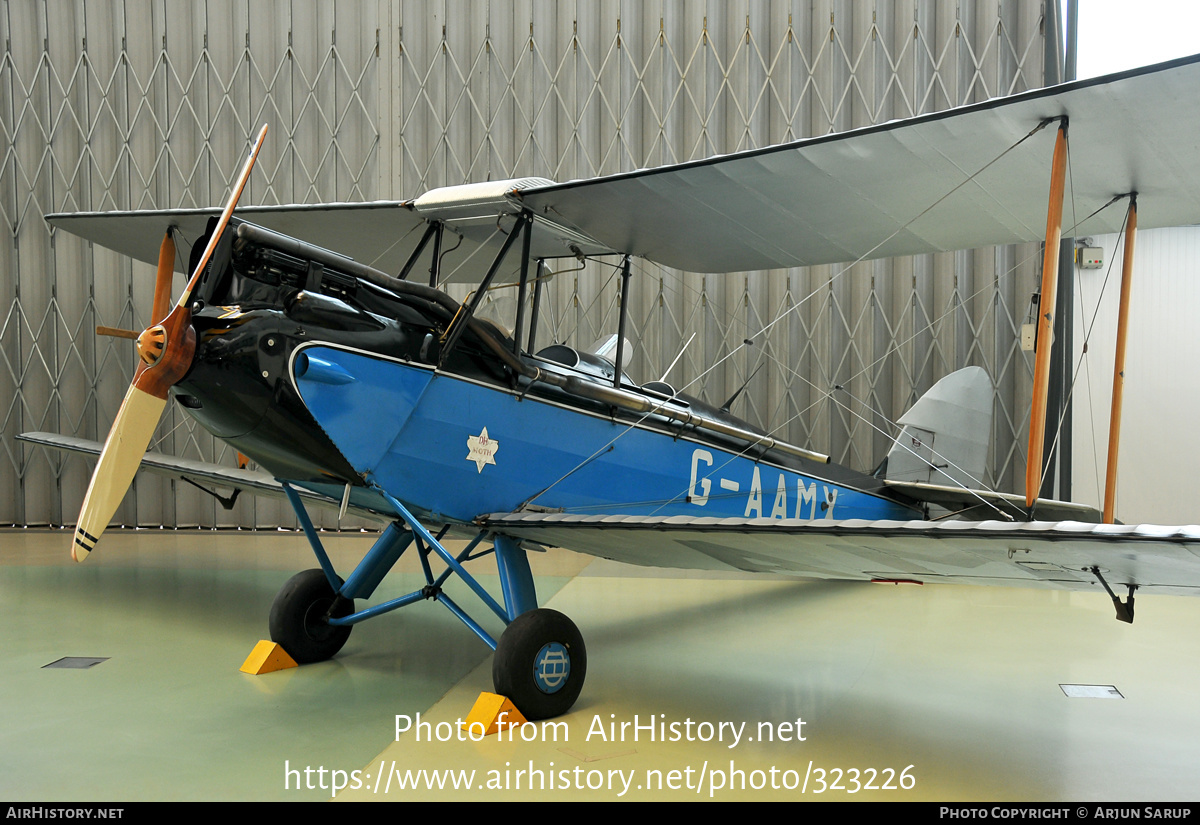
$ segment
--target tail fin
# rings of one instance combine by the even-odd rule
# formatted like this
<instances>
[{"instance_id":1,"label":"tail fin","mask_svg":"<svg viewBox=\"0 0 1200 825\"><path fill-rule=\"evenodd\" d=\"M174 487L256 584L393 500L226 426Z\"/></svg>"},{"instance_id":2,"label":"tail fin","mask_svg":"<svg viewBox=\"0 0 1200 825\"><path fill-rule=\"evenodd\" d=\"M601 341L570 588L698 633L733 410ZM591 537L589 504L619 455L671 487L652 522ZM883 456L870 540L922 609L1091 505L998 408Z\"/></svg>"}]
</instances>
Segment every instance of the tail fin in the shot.
<instances>
[{"instance_id":1,"label":"tail fin","mask_svg":"<svg viewBox=\"0 0 1200 825\"><path fill-rule=\"evenodd\" d=\"M988 374L981 367L967 367L944 377L927 392L897 421L903 428L889 452L882 469L882 475L886 480L982 488L991 431L993 390Z\"/></svg>"}]
</instances>

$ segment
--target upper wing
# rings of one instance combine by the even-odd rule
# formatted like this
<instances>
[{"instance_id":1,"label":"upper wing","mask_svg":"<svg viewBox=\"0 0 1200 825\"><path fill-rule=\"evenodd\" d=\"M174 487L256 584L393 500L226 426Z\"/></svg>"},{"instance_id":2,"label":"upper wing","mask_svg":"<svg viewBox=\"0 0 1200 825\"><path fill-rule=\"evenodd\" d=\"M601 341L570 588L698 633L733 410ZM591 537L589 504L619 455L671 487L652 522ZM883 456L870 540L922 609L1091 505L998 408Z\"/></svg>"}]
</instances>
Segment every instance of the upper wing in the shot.
<instances>
[{"instance_id":1,"label":"upper wing","mask_svg":"<svg viewBox=\"0 0 1200 825\"><path fill-rule=\"evenodd\" d=\"M514 225L510 217L520 212L512 193L525 186L548 183L546 179L522 179L433 190L414 201L391 201L239 207L238 218L350 257L357 261L391 274L398 274L421 239L428 218L444 220L455 236L445 238L442 247L442 281L477 282ZM205 231L209 218L220 213L219 207L196 209L93 213L60 213L45 216L48 222L73 234L146 263L156 264L163 234L173 226L191 243ZM573 230L542 218L536 220L531 245L531 257L557 258L581 254L603 254L613 251ZM518 256L509 256L502 277L517 272ZM424 272L412 273L412 280L425 281ZM176 261L177 271L184 271L186 259Z\"/></svg>"},{"instance_id":2,"label":"upper wing","mask_svg":"<svg viewBox=\"0 0 1200 825\"><path fill-rule=\"evenodd\" d=\"M1045 229L1054 128L1044 129L1017 149L999 157L1047 118L1069 116L1070 173L1064 216L1064 235L1119 231L1125 213L1122 205L1087 218L1115 195L1138 191L1140 228L1200 223L1200 109L1192 104L1200 93L1200 55L1122 74L1058 86L911 119L701 161L530 190L521 197L538 214L549 214L612 247L687 271L724 272L840 262L1043 239Z\"/></svg>"},{"instance_id":3,"label":"upper wing","mask_svg":"<svg viewBox=\"0 0 1200 825\"><path fill-rule=\"evenodd\" d=\"M723 272L841 262L1041 239L1044 235L1054 128L1046 128L1012 149L1048 118L1069 117L1070 172L1064 230L1077 235L1118 231L1125 211L1119 205L1092 215L1115 196L1137 190L1141 228L1200 223L1200 109L1191 104L1200 92L1200 55L1130 72L1057 86L910 119L705 160L562 184L535 178L451 186L433 190L412 201L252 207L238 211L245 218L389 272L397 273L420 238L426 220L443 220L462 240L447 242L444 269L455 280L472 280L486 268L512 225L511 216L528 207L537 217L531 255L537 259L622 251L692 272ZM61 214L46 216L53 225L152 263L164 230L172 224L198 236L211 210L174 210L159 212Z\"/></svg>"},{"instance_id":4,"label":"upper wing","mask_svg":"<svg viewBox=\"0 0 1200 825\"><path fill-rule=\"evenodd\" d=\"M623 517L550 514L496 514L483 519L483 526L520 538L634 564L674 568L778 573L843 580L899 580L1092 590L1101 588L1092 568L1097 567L1112 587L1134 584L1157 593L1200 596L1200 526L1170 527L1080 524L1075 522L924 522Z\"/></svg>"},{"instance_id":5,"label":"upper wing","mask_svg":"<svg viewBox=\"0 0 1200 825\"><path fill-rule=\"evenodd\" d=\"M420 235L413 231L424 222L400 201L381 201L372 203L269 206L241 206L237 211L238 217L311 243L351 255L361 262L389 271L388 266L405 261L395 249L396 240L415 233L414 246ZM157 262L162 239L168 227L175 227L189 243L195 241L205 230L208 219L220 213L220 207L124 212L59 213L45 216L48 222L73 234L138 260L153 264ZM187 262L186 257L176 263L177 271L185 271Z\"/></svg>"}]
</instances>

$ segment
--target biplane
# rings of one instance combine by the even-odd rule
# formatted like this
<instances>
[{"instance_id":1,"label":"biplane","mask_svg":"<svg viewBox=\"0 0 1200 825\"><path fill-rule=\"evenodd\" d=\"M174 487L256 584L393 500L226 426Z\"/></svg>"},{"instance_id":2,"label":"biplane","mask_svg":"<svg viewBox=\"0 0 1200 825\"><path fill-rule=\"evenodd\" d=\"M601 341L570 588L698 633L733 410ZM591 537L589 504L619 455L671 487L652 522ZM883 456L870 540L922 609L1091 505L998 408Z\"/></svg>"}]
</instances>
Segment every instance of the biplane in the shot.
<instances>
[{"instance_id":1,"label":"biplane","mask_svg":"<svg viewBox=\"0 0 1200 825\"><path fill-rule=\"evenodd\" d=\"M1191 108L1200 93L1200 56L1102 78L1075 82L942 112L710 159L568 183L531 178L443 187L408 201L235 208L266 131L260 132L225 209L49 215L52 225L159 267L152 324L137 339L139 368L104 445L45 433L25 434L26 441L100 455L73 537L77 561L92 552L140 466L227 488L288 497L319 563L285 584L270 611L270 634L300 663L327 659L339 652L356 623L427 598L443 603L494 650L494 686L532 720L564 713L578 697L587 670L584 640L567 616L539 607L526 551L549 545L636 564L680 568L785 573L817 578L1013 585L1107 592L1121 620L1133 621L1134 592L1200 594L1200 528L1115 525L1112 511L1038 498L1057 254L1044 254L1027 488L1023 495L982 490L992 407L992 384L983 370L973 366L943 378L905 414L890 452L872 472L839 467L822 454L781 439L663 380L639 383L627 373L626 299L615 335L587 351L535 339L543 281L556 260L613 261L627 290L634 256L686 271L723 273L833 263L1036 240L1058 249L1068 151L1077 235L1124 231L1128 280L1136 228L1200 223L1200 131ZM209 431L258 464L258 472L145 453L170 397ZM315 500L380 517L389 526L344 579L334 568L305 509ZM420 557L426 586L405 596L363 608L384 576L411 546ZM496 640L443 590L456 574L507 627ZM509 329L479 313L486 290L502 282L516 283L518 307ZM503 598L497 601L466 568L485 554L494 554ZM440 287L465 280L477 283L469 298L458 302ZM191 275L173 308L168 297L175 269ZM457 555L442 543L450 533L471 539ZM179 238L196 238L186 257L174 248Z\"/></svg>"}]
</instances>

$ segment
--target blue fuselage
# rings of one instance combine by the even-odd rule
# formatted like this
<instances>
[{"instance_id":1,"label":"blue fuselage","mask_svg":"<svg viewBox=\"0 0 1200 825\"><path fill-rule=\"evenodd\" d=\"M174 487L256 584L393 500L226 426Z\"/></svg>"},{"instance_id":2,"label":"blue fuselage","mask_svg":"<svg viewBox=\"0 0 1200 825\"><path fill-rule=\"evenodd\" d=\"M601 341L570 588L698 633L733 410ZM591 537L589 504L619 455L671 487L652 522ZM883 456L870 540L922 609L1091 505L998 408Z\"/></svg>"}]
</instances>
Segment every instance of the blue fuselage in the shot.
<instances>
[{"instance_id":1,"label":"blue fuselage","mask_svg":"<svg viewBox=\"0 0 1200 825\"><path fill-rule=\"evenodd\" d=\"M426 365L336 346L309 344L295 351L289 370L300 397L321 428L362 479L436 520L466 522L485 514L513 511L523 506L571 513L705 517L831 519L910 519L918 512L897 502L830 479L747 456L748 450L722 446L654 415L621 418L436 370Z\"/></svg>"}]
</instances>

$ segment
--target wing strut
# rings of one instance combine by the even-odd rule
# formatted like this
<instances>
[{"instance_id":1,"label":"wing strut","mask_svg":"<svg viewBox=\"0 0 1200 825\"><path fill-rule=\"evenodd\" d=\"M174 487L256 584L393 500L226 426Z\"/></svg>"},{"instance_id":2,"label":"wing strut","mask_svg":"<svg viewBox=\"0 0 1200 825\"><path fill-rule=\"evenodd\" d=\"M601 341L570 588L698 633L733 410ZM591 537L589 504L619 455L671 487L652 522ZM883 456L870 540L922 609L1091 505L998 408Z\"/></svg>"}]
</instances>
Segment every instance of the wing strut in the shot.
<instances>
[{"instance_id":1,"label":"wing strut","mask_svg":"<svg viewBox=\"0 0 1200 825\"><path fill-rule=\"evenodd\" d=\"M1130 300L1134 250L1137 227L1137 197L1135 192L1131 197L1126 224L1122 275L1114 368L1107 465L1103 514L1103 523L1114 524L1118 455L1122 409L1125 361L1129 304Z\"/></svg>"},{"instance_id":2,"label":"wing strut","mask_svg":"<svg viewBox=\"0 0 1200 825\"><path fill-rule=\"evenodd\" d=\"M631 263L630 254L623 257L622 273L617 346L613 384L615 388L620 389L622 376L624 356L626 323L628 315L628 296L631 273Z\"/></svg>"},{"instance_id":3,"label":"wing strut","mask_svg":"<svg viewBox=\"0 0 1200 825\"><path fill-rule=\"evenodd\" d=\"M510 249L517 239L523 235L528 236L532 229L533 219L532 213L525 211L520 216L493 261L487 273L468 302L464 303L442 336L440 354L438 362L439 369L444 363L448 355L454 348L466 327L469 319L473 316ZM527 239L522 249L527 253L529 247Z\"/></svg>"},{"instance_id":4,"label":"wing strut","mask_svg":"<svg viewBox=\"0 0 1200 825\"><path fill-rule=\"evenodd\" d=\"M523 237L522 255L520 269L517 310L513 333L513 355L520 358L520 343L522 336L528 281L530 257L530 250L532 231L532 221L525 230Z\"/></svg>"},{"instance_id":5,"label":"wing strut","mask_svg":"<svg viewBox=\"0 0 1200 825\"><path fill-rule=\"evenodd\" d=\"M397 277L400 281L406 280L429 241L434 238L434 246L430 271L430 286L436 287L440 242L444 224L439 221L431 221L422 237L408 258Z\"/></svg>"},{"instance_id":6,"label":"wing strut","mask_svg":"<svg viewBox=\"0 0 1200 825\"><path fill-rule=\"evenodd\" d=\"M540 257L537 261L537 267L535 273L533 298L526 351L530 353L535 353L535 338L540 312L542 287L545 276L545 261ZM519 327L516 332L520 333Z\"/></svg>"},{"instance_id":7,"label":"wing strut","mask_svg":"<svg viewBox=\"0 0 1200 825\"><path fill-rule=\"evenodd\" d=\"M1026 506L1031 508L1038 497L1041 486L1046 408L1059 259L1058 251L1061 238L1061 220L1064 195L1068 120L1064 117L1060 120L1053 157L1039 309L1039 322L1032 397L1026 477Z\"/></svg>"}]
</instances>

